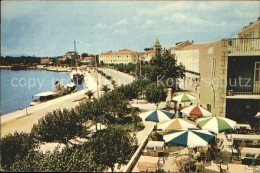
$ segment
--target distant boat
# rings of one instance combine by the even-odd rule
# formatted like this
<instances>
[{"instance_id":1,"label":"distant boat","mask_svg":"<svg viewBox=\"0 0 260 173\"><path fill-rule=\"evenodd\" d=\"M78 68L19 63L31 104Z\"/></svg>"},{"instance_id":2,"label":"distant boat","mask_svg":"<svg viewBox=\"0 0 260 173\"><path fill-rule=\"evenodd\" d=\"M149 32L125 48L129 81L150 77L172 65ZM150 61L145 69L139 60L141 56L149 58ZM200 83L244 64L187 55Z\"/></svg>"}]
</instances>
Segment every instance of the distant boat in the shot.
<instances>
[{"instance_id":1,"label":"distant boat","mask_svg":"<svg viewBox=\"0 0 260 173\"><path fill-rule=\"evenodd\" d=\"M34 95L35 97L39 97L38 99L34 100L30 103L30 106L33 106L41 103L52 99L56 97L57 93L52 91L46 91L48 92L44 92Z\"/></svg>"},{"instance_id":2,"label":"distant boat","mask_svg":"<svg viewBox=\"0 0 260 173\"><path fill-rule=\"evenodd\" d=\"M75 71L71 73L71 80L72 78L74 82L78 84L82 84L82 82L84 79L84 75L79 71Z\"/></svg>"}]
</instances>

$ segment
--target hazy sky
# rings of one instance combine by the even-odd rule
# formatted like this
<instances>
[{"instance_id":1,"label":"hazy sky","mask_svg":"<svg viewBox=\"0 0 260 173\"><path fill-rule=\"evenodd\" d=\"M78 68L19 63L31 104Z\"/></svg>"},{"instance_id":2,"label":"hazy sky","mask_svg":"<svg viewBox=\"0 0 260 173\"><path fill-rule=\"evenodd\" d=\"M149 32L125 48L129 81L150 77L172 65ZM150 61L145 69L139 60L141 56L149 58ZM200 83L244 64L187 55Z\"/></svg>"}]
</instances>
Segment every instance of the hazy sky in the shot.
<instances>
[{"instance_id":1,"label":"hazy sky","mask_svg":"<svg viewBox=\"0 0 260 173\"><path fill-rule=\"evenodd\" d=\"M250 2L239 1L235 2L227 2L219 1L207 2L203 1L199 2L185 1L172 2L168 1L162 2L147 2L139 1L131 2L127 1L125 2L109 1L105 2L95 1L55 1L57 2L43 1L5 2L1 1L1 51L2 55L13 55L22 54L40 56L58 56L63 55L68 51L73 51L73 39L80 40L77 46L79 53L87 52L97 54L111 50L113 51L125 48L140 51L147 47L152 47L157 36L161 43L162 47L169 48L177 42L188 40L194 40L195 43L200 43L220 40L222 38L227 38L232 37L246 25L251 21L256 21L259 15L259 8L260 3L256 1Z\"/></svg>"}]
</instances>

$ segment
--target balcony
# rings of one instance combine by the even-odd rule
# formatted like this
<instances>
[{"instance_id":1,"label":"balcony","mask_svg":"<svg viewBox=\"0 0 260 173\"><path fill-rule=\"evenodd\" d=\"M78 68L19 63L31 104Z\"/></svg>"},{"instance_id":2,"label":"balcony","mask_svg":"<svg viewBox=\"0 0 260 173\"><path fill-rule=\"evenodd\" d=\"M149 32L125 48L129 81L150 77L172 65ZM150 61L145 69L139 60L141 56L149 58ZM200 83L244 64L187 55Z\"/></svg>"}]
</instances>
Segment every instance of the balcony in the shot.
<instances>
[{"instance_id":1,"label":"balcony","mask_svg":"<svg viewBox=\"0 0 260 173\"><path fill-rule=\"evenodd\" d=\"M235 38L231 39L228 39L228 54L231 55L237 56L252 55L260 55L260 38Z\"/></svg>"},{"instance_id":2,"label":"balcony","mask_svg":"<svg viewBox=\"0 0 260 173\"><path fill-rule=\"evenodd\" d=\"M257 98L260 99L260 85L254 83L254 85L252 86L247 87L243 86L230 87L229 85L227 88L227 96L252 96Z\"/></svg>"}]
</instances>

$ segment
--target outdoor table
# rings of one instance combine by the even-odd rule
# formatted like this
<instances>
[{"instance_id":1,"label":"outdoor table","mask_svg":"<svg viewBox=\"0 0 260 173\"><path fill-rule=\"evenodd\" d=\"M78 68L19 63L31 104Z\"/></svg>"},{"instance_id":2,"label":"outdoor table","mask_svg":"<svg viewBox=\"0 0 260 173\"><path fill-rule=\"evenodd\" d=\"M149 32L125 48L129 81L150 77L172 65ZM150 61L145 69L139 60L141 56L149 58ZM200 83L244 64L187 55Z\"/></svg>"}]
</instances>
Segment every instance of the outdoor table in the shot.
<instances>
[{"instance_id":1,"label":"outdoor table","mask_svg":"<svg viewBox=\"0 0 260 173\"><path fill-rule=\"evenodd\" d=\"M241 127L245 127L246 129L251 130L251 126L248 124L236 124L235 129L240 129Z\"/></svg>"},{"instance_id":2,"label":"outdoor table","mask_svg":"<svg viewBox=\"0 0 260 173\"><path fill-rule=\"evenodd\" d=\"M159 168L158 167L159 157L143 156L142 155L139 159L137 167L139 168L140 167L147 169L149 171L155 170Z\"/></svg>"},{"instance_id":3,"label":"outdoor table","mask_svg":"<svg viewBox=\"0 0 260 173\"><path fill-rule=\"evenodd\" d=\"M255 148L243 147L240 152L241 152L241 159L243 159L247 157L247 155L254 155L254 157L256 157L260 155L260 148Z\"/></svg>"},{"instance_id":4,"label":"outdoor table","mask_svg":"<svg viewBox=\"0 0 260 173\"><path fill-rule=\"evenodd\" d=\"M164 143L165 145L164 141L148 141L148 145L147 143L146 148L147 150L151 150L152 147L152 150L159 151L163 151L164 149Z\"/></svg>"},{"instance_id":5,"label":"outdoor table","mask_svg":"<svg viewBox=\"0 0 260 173\"><path fill-rule=\"evenodd\" d=\"M228 164L228 172L233 173L245 173L246 171L246 165L234 164Z\"/></svg>"}]
</instances>

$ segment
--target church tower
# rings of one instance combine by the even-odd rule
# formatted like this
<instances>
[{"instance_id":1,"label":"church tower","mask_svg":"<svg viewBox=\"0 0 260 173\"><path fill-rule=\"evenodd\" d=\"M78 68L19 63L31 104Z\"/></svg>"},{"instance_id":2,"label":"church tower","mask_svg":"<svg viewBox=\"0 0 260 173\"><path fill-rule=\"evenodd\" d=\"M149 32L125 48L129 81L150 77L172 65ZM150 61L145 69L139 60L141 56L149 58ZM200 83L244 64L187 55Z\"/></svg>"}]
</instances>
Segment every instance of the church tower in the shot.
<instances>
[{"instance_id":1,"label":"church tower","mask_svg":"<svg viewBox=\"0 0 260 173\"><path fill-rule=\"evenodd\" d=\"M156 40L153 46L153 49L156 50L161 50L161 46L159 41L157 37Z\"/></svg>"}]
</instances>

